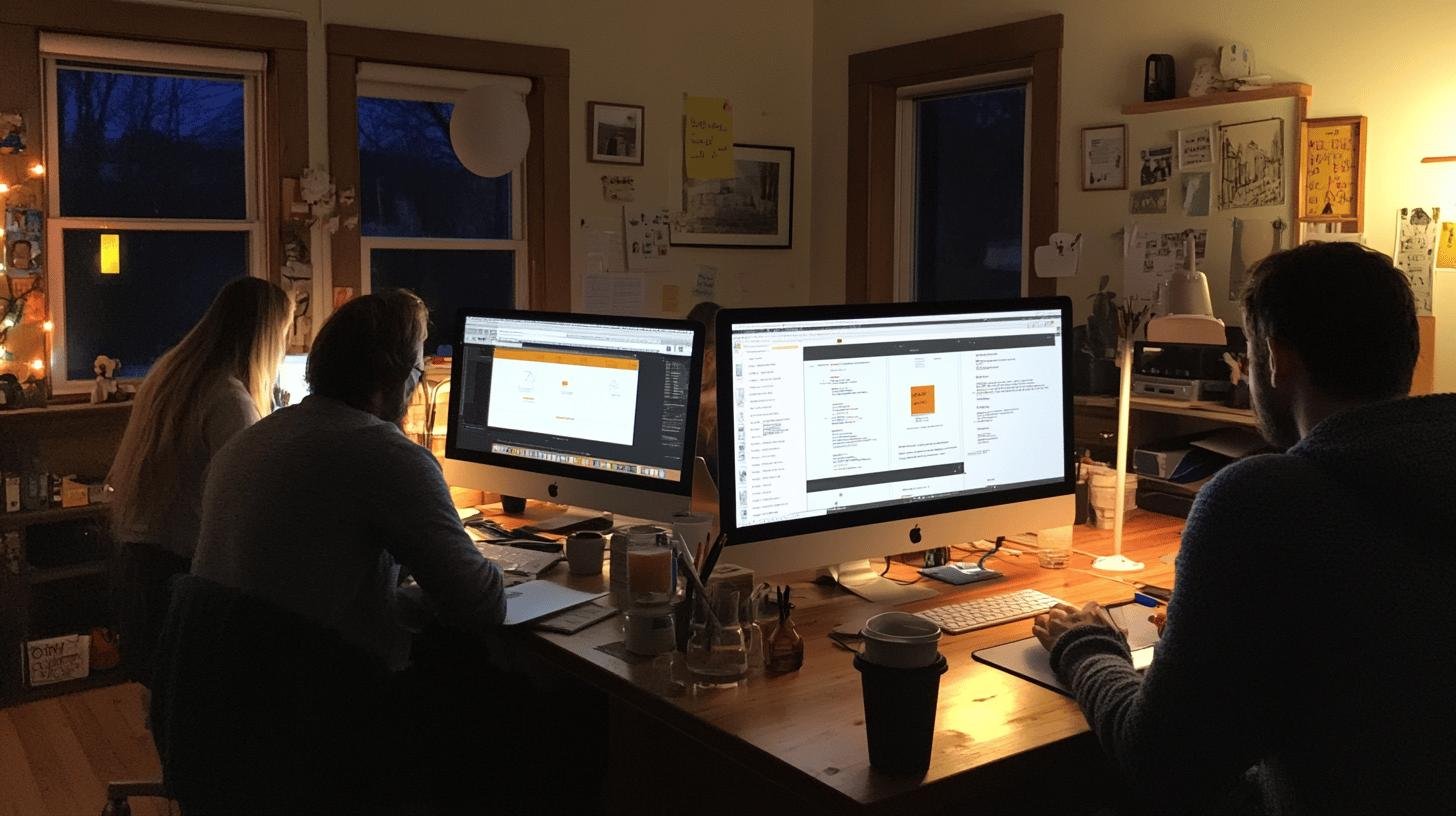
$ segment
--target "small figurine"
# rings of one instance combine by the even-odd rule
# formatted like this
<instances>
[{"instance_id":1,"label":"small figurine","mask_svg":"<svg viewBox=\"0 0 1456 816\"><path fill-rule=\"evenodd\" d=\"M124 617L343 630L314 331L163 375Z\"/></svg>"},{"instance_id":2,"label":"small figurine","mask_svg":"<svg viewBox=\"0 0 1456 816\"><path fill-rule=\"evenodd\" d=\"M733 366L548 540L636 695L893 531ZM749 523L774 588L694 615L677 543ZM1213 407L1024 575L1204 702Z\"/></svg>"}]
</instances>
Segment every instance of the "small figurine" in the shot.
<instances>
[{"instance_id":1,"label":"small figurine","mask_svg":"<svg viewBox=\"0 0 1456 816\"><path fill-rule=\"evenodd\" d=\"M91 394L91 403L95 404L120 401L124 399L120 391L115 375L120 366L120 361L100 354L93 363L93 370L96 375L96 383Z\"/></svg>"}]
</instances>

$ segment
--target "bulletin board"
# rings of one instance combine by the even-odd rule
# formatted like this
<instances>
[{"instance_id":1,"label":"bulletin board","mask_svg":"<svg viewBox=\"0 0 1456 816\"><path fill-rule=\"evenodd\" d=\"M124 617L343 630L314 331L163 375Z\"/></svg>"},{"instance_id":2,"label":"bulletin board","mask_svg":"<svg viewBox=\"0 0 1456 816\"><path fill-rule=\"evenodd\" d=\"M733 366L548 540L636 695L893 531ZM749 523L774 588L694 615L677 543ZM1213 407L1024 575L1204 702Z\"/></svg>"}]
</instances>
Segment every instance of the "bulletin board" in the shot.
<instances>
[{"instance_id":1,"label":"bulletin board","mask_svg":"<svg viewBox=\"0 0 1456 816\"><path fill-rule=\"evenodd\" d=\"M1365 168L1366 116L1308 119L1301 125L1302 157L1300 168L1298 214L1299 220L1306 223L1331 224L1337 232L1363 232L1363 199Z\"/></svg>"}]
</instances>

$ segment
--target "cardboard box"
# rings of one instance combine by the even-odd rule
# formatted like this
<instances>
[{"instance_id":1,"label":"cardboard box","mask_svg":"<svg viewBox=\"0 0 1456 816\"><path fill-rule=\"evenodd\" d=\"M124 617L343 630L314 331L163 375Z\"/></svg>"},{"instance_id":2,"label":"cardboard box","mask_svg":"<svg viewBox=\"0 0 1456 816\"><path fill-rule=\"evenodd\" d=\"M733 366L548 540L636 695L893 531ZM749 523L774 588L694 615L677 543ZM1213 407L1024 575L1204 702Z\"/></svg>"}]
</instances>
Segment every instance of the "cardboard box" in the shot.
<instances>
[{"instance_id":1,"label":"cardboard box","mask_svg":"<svg viewBox=\"0 0 1456 816\"><path fill-rule=\"evenodd\" d=\"M62 479L61 488L61 506L65 508L84 507L90 504L90 491L88 485L78 481L75 476L67 476Z\"/></svg>"}]
</instances>

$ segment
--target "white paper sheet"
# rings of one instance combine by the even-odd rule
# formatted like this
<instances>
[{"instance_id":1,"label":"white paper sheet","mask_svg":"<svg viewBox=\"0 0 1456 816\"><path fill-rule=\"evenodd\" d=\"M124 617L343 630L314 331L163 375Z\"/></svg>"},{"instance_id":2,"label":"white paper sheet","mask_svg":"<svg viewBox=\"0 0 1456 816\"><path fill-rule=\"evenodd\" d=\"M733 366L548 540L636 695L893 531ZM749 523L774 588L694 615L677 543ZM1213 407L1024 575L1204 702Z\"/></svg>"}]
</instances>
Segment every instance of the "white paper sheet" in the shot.
<instances>
[{"instance_id":1,"label":"white paper sheet","mask_svg":"<svg viewBox=\"0 0 1456 816\"><path fill-rule=\"evenodd\" d=\"M1127 239L1124 260L1124 288L1126 296L1141 304L1154 302L1157 296L1159 285L1184 264L1186 233L1192 233L1196 243L1197 262L1201 266L1206 258L1207 229L1164 231L1132 223L1126 230Z\"/></svg>"},{"instance_id":2,"label":"white paper sheet","mask_svg":"<svg viewBox=\"0 0 1456 816\"><path fill-rule=\"evenodd\" d=\"M714 266L699 263L696 267L696 276L692 294L693 298L698 302L715 300L717 287L718 269Z\"/></svg>"},{"instance_id":3,"label":"white paper sheet","mask_svg":"<svg viewBox=\"0 0 1456 816\"><path fill-rule=\"evenodd\" d=\"M581 272L588 274L610 272L615 273L627 271L623 239L623 224L621 215L608 217L584 217L579 219L578 228L581 259L578 265Z\"/></svg>"},{"instance_id":4,"label":"white paper sheet","mask_svg":"<svg viewBox=\"0 0 1456 816\"><path fill-rule=\"evenodd\" d=\"M645 307L645 280L642 275L632 273L614 274L588 273L583 276L583 299L582 310L587 313L623 316L641 315Z\"/></svg>"},{"instance_id":5,"label":"white paper sheet","mask_svg":"<svg viewBox=\"0 0 1456 816\"><path fill-rule=\"evenodd\" d=\"M626 210L625 219L624 240L627 249L628 269L639 272L666 271L670 269L670 210L666 207L652 208L632 208Z\"/></svg>"},{"instance_id":6,"label":"white paper sheet","mask_svg":"<svg viewBox=\"0 0 1456 816\"><path fill-rule=\"evenodd\" d=\"M1440 208L1402 208L1397 226L1395 266L1403 271L1409 279L1418 315L1431 315L1433 311L1433 281Z\"/></svg>"}]
</instances>

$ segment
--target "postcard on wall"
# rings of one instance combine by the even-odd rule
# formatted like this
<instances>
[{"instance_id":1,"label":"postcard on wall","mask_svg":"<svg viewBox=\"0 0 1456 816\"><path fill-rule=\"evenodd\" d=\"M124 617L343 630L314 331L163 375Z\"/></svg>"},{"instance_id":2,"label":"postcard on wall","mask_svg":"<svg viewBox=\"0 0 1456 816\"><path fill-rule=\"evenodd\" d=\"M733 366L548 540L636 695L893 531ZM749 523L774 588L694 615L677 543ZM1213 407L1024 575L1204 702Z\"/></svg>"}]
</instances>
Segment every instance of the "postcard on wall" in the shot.
<instances>
[{"instance_id":1,"label":"postcard on wall","mask_svg":"<svg viewBox=\"0 0 1456 816\"><path fill-rule=\"evenodd\" d=\"M1124 288L1128 297L1139 303L1154 303L1160 287L1174 272L1185 265L1187 238L1193 237L1196 259L1200 266L1206 257L1207 229L1169 231L1150 229L1134 223L1126 227L1126 252L1124 258Z\"/></svg>"},{"instance_id":2,"label":"postcard on wall","mask_svg":"<svg viewBox=\"0 0 1456 816\"><path fill-rule=\"evenodd\" d=\"M627 209L625 217L624 240L627 246L628 268L634 272L663 271L669 269L670 229L671 214L667 207L650 209Z\"/></svg>"},{"instance_id":3,"label":"postcard on wall","mask_svg":"<svg viewBox=\"0 0 1456 816\"><path fill-rule=\"evenodd\" d=\"M1181 204L1182 211L1185 216L1209 216L1211 197L1211 181L1209 172L1193 172L1180 175Z\"/></svg>"},{"instance_id":4,"label":"postcard on wall","mask_svg":"<svg viewBox=\"0 0 1456 816\"><path fill-rule=\"evenodd\" d=\"M1282 118L1271 118L1220 126L1219 131L1220 180L1219 209L1284 205L1285 200L1284 139Z\"/></svg>"},{"instance_id":5,"label":"postcard on wall","mask_svg":"<svg viewBox=\"0 0 1456 816\"><path fill-rule=\"evenodd\" d=\"M635 200L635 177L628 175L602 175L601 179L603 187L603 200L610 202L631 202Z\"/></svg>"},{"instance_id":6,"label":"postcard on wall","mask_svg":"<svg viewBox=\"0 0 1456 816\"><path fill-rule=\"evenodd\" d=\"M790 248L792 244L794 150L791 146L735 145L731 178L703 180L684 177L682 184L682 207L671 238L677 246Z\"/></svg>"},{"instance_id":7,"label":"postcard on wall","mask_svg":"<svg viewBox=\"0 0 1456 816\"><path fill-rule=\"evenodd\" d=\"M1139 184L1144 187L1149 186L1166 184L1170 179L1172 171L1172 157L1173 147L1169 145L1164 145L1141 149L1139 153L1140 163Z\"/></svg>"},{"instance_id":8,"label":"postcard on wall","mask_svg":"<svg viewBox=\"0 0 1456 816\"><path fill-rule=\"evenodd\" d=\"M1214 125L1181 129L1177 133L1178 167L1180 171L1211 166L1213 158Z\"/></svg>"},{"instance_id":9,"label":"postcard on wall","mask_svg":"<svg viewBox=\"0 0 1456 816\"><path fill-rule=\"evenodd\" d=\"M715 301L718 275L718 268L712 265L698 264L696 268L695 282L692 291L692 295L697 302L710 301Z\"/></svg>"},{"instance_id":10,"label":"postcard on wall","mask_svg":"<svg viewBox=\"0 0 1456 816\"><path fill-rule=\"evenodd\" d=\"M1440 208L1402 208L1398 219L1394 264L1405 273L1410 283L1418 315L1431 315L1433 308L1433 277L1435 265Z\"/></svg>"},{"instance_id":11,"label":"postcard on wall","mask_svg":"<svg viewBox=\"0 0 1456 816\"><path fill-rule=\"evenodd\" d=\"M5 212L4 233L4 271L13 277L33 276L42 271L42 256L44 227L42 213L39 209L19 208L7 208Z\"/></svg>"},{"instance_id":12,"label":"postcard on wall","mask_svg":"<svg viewBox=\"0 0 1456 816\"><path fill-rule=\"evenodd\" d=\"M1167 212L1168 189L1163 188L1144 190L1132 190L1129 195L1129 213L1135 215L1163 214Z\"/></svg>"},{"instance_id":13,"label":"postcard on wall","mask_svg":"<svg viewBox=\"0 0 1456 816\"><path fill-rule=\"evenodd\" d=\"M1118 190L1126 188L1126 125L1121 125L1082 128L1082 158L1081 167L1082 189L1086 191L1101 190Z\"/></svg>"}]
</instances>

